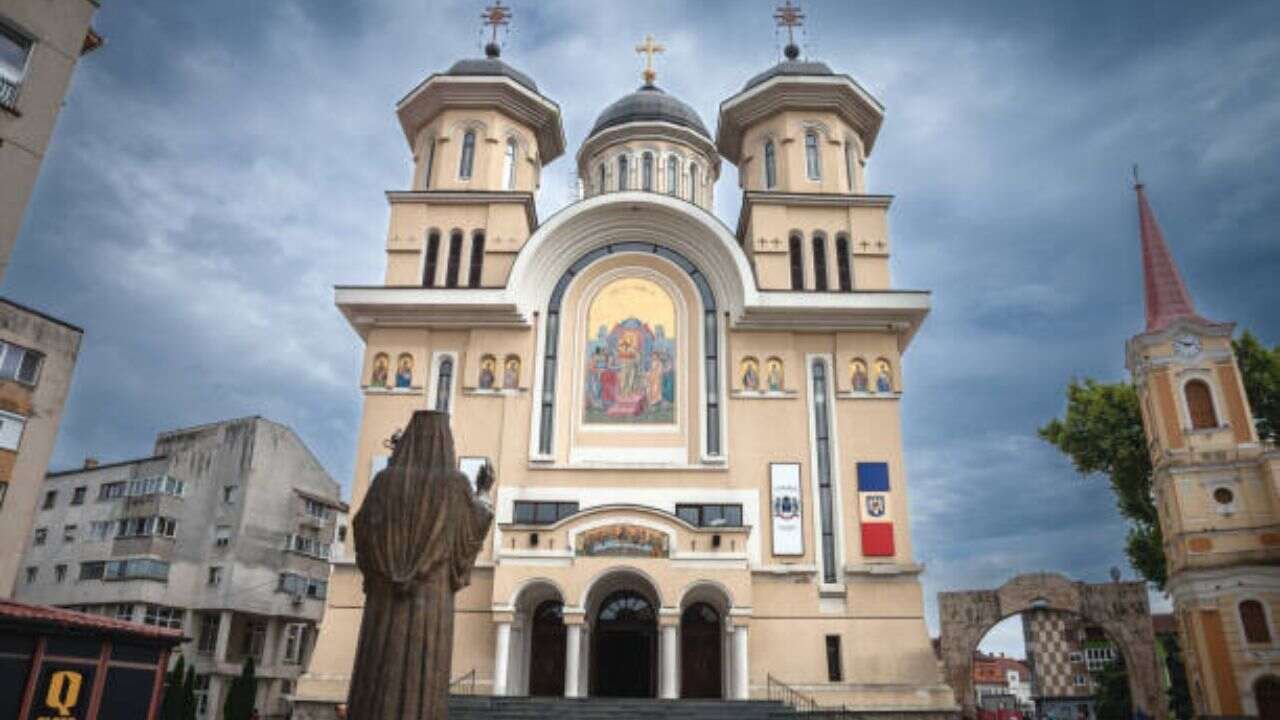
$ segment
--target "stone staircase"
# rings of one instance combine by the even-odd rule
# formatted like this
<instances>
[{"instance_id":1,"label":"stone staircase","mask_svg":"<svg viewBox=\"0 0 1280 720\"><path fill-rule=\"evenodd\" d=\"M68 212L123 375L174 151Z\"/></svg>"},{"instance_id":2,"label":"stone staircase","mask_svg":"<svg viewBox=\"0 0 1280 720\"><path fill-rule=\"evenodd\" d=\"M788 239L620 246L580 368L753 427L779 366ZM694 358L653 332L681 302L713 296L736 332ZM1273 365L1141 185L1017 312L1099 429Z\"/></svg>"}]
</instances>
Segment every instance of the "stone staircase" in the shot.
<instances>
[{"instance_id":1,"label":"stone staircase","mask_svg":"<svg viewBox=\"0 0 1280 720\"><path fill-rule=\"evenodd\" d=\"M790 720L803 717L781 702L762 700L740 701L705 700L667 700L612 698L576 698L495 697L470 695L452 695L449 700L450 720Z\"/></svg>"}]
</instances>

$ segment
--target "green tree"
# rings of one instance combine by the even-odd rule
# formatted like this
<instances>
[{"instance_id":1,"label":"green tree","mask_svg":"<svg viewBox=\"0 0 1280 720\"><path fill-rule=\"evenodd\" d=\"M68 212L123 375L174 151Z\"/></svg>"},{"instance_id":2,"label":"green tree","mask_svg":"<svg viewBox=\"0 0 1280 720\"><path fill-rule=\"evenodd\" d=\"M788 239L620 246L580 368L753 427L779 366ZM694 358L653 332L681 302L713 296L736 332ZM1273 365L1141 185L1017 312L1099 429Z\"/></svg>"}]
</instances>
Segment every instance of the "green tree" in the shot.
<instances>
[{"instance_id":1,"label":"green tree","mask_svg":"<svg viewBox=\"0 0 1280 720\"><path fill-rule=\"evenodd\" d=\"M1176 634L1159 636L1158 640L1164 649L1166 670L1169 680L1169 687L1167 691L1168 713L1179 720L1189 720L1193 717L1194 711L1190 695L1186 672Z\"/></svg>"},{"instance_id":2,"label":"green tree","mask_svg":"<svg viewBox=\"0 0 1280 720\"><path fill-rule=\"evenodd\" d=\"M181 720L196 720L197 716L197 704L195 694L195 689L196 675L194 666L188 668L182 687Z\"/></svg>"},{"instance_id":3,"label":"green tree","mask_svg":"<svg viewBox=\"0 0 1280 720\"><path fill-rule=\"evenodd\" d=\"M160 716L162 720L185 720L182 710L183 684L185 661L183 656L179 654L177 661L166 677Z\"/></svg>"},{"instance_id":4,"label":"green tree","mask_svg":"<svg viewBox=\"0 0 1280 720\"><path fill-rule=\"evenodd\" d=\"M254 709L257 683L254 663L252 657L246 657L241 674L232 680L224 705L223 714L224 720L250 720Z\"/></svg>"},{"instance_id":5,"label":"green tree","mask_svg":"<svg viewBox=\"0 0 1280 720\"><path fill-rule=\"evenodd\" d=\"M1127 674L1122 664L1112 662L1101 670L1093 673L1095 684L1094 702L1096 720L1131 720L1131 699Z\"/></svg>"},{"instance_id":6,"label":"green tree","mask_svg":"<svg viewBox=\"0 0 1280 720\"><path fill-rule=\"evenodd\" d=\"M1247 330L1239 340L1232 343L1242 375L1242 381L1254 415L1258 434L1263 440L1275 442L1280 434L1280 345L1269 350Z\"/></svg>"},{"instance_id":7,"label":"green tree","mask_svg":"<svg viewBox=\"0 0 1280 720\"><path fill-rule=\"evenodd\" d=\"M1133 568L1144 578L1162 590L1168 577L1156 509L1152 497L1152 468L1136 389L1128 382L1106 384L1087 379L1082 382L1073 380L1067 386L1067 407L1065 417L1054 419L1039 429L1040 436L1068 456L1077 470L1085 475L1102 474L1109 478L1121 515L1129 521L1126 553ZM1262 437L1274 441L1280 431L1280 347L1268 350L1251 333L1245 332L1239 341L1233 341L1245 389Z\"/></svg>"}]
</instances>

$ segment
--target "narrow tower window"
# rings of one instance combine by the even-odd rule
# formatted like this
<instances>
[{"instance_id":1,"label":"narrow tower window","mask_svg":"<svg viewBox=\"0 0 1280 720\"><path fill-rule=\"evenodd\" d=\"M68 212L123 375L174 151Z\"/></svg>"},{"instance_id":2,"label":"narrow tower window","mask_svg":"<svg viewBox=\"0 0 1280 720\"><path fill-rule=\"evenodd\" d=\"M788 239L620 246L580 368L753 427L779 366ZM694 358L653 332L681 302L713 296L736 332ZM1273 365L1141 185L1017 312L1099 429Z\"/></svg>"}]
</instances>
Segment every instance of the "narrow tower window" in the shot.
<instances>
[{"instance_id":1,"label":"narrow tower window","mask_svg":"<svg viewBox=\"0 0 1280 720\"><path fill-rule=\"evenodd\" d=\"M654 187L654 157L651 153L645 152L642 157L642 189L646 191L653 191Z\"/></svg>"},{"instance_id":2,"label":"narrow tower window","mask_svg":"<svg viewBox=\"0 0 1280 720\"><path fill-rule=\"evenodd\" d=\"M667 162L666 185L666 189L669 194L673 195L677 194L678 188L678 159L674 156L670 156Z\"/></svg>"},{"instance_id":3,"label":"narrow tower window","mask_svg":"<svg viewBox=\"0 0 1280 720\"><path fill-rule=\"evenodd\" d=\"M805 135L805 148L807 176L809 180L821 180L821 169L820 164L817 133L813 131L808 131Z\"/></svg>"},{"instance_id":4,"label":"narrow tower window","mask_svg":"<svg viewBox=\"0 0 1280 720\"><path fill-rule=\"evenodd\" d=\"M801 240L800 236L792 234L789 239L788 245L789 249L790 275L791 289L796 290L802 290L804 285Z\"/></svg>"},{"instance_id":5,"label":"narrow tower window","mask_svg":"<svg viewBox=\"0 0 1280 720\"><path fill-rule=\"evenodd\" d=\"M485 235L483 231L476 231L473 235L472 244L470 254L470 262L468 284L469 287L476 288L480 287L481 281L485 247Z\"/></svg>"},{"instance_id":6,"label":"narrow tower window","mask_svg":"<svg viewBox=\"0 0 1280 720\"><path fill-rule=\"evenodd\" d=\"M698 199L699 169L697 164L691 163L689 169L689 182L688 197L690 202L697 203Z\"/></svg>"},{"instance_id":7,"label":"narrow tower window","mask_svg":"<svg viewBox=\"0 0 1280 720\"><path fill-rule=\"evenodd\" d=\"M851 139L846 139L844 145L844 151L847 174L847 179L848 191L852 193L855 189L855 169L856 155L853 144Z\"/></svg>"},{"instance_id":8,"label":"narrow tower window","mask_svg":"<svg viewBox=\"0 0 1280 720\"><path fill-rule=\"evenodd\" d=\"M842 292L852 292L851 258L848 236L841 234L837 236L836 245L838 272L839 290Z\"/></svg>"},{"instance_id":9,"label":"narrow tower window","mask_svg":"<svg viewBox=\"0 0 1280 720\"><path fill-rule=\"evenodd\" d=\"M1268 626L1264 608L1258 600L1247 600L1239 604L1239 613L1247 643L1271 643L1271 634Z\"/></svg>"},{"instance_id":10,"label":"narrow tower window","mask_svg":"<svg viewBox=\"0 0 1280 720\"><path fill-rule=\"evenodd\" d=\"M459 177L464 180L469 180L472 176L476 139L474 130L468 130L464 135L460 156L459 173Z\"/></svg>"},{"instance_id":11,"label":"narrow tower window","mask_svg":"<svg viewBox=\"0 0 1280 720\"><path fill-rule=\"evenodd\" d=\"M812 241L812 250L814 266L814 270L815 290L824 291L828 289L826 246L826 238L823 234L819 233L813 236Z\"/></svg>"},{"instance_id":12,"label":"narrow tower window","mask_svg":"<svg viewBox=\"0 0 1280 720\"><path fill-rule=\"evenodd\" d=\"M431 184L431 177L433 169L436 142L434 137L427 139L426 158L423 181L423 189L429 189Z\"/></svg>"},{"instance_id":13,"label":"narrow tower window","mask_svg":"<svg viewBox=\"0 0 1280 720\"><path fill-rule=\"evenodd\" d=\"M459 230L455 230L451 235L446 270L445 286L449 288L455 288L458 286L461 250L463 239L463 233Z\"/></svg>"},{"instance_id":14,"label":"narrow tower window","mask_svg":"<svg viewBox=\"0 0 1280 720\"><path fill-rule=\"evenodd\" d=\"M1203 380L1193 379L1186 384L1184 391L1187 407L1193 429L1205 429L1219 427L1213 403L1211 392L1207 384Z\"/></svg>"},{"instance_id":15,"label":"narrow tower window","mask_svg":"<svg viewBox=\"0 0 1280 720\"><path fill-rule=\"evenodd\" d=\"M440 243L440 235L438 231L432 230L429 234L427 240L426 253L424 261L423 282L423 287L434 287L435 281L438 265L438 258Z\"/></svg>"},{"instance_id":16,"label":"narrow tower window","mask_svg":"<svg viewBox=\"0 0 1280 720\"><path fill-rule=\"evenodd\" d=\"M628 156L622 154L618 159L618 181L617 186L618 190L628 190L628 175L629 167Z\"/></svg>"},{"instance_id":17,"label":"narrow tower window","mask_svg":"<svg viewBox=\"0 0 1280 720\"><path fill-rule=\"evenodd\" d=\"M602 193L606 192L606 167L602 162L598 168L598 182L597 187L598 193Z\"/></svg>"},{"instance_id":18,"label":"narrow tower window","mask_svg":"<svg viewBox=\"0 0 1280 720\"><path fill-rule=\"evenodd\" d=\"M841 658L841 639L839 635L825 635L828 675L829 682L841 682L843 678Z\"/></svg>"},{"instance_id":19,"label":"narrow tower window","mask_svg":"<svg viewBox=\"0 0 1280 720\"><path fill-rule=\"evenodd\" d=\"M517 143L513 137L507 141L504 157L503 175L505 184L505 189L510 190L514 190L516 186L517 166L516 160L517 156Z\"/></svg>"},{"instance_id":20,"label":"narrow tower window","mask_svg":"<svg viewBox=\"0 0 1280 720\"><path fill-rule=\"evenodd\" d=\"M441 357L438 368L435 404L435 411L449 413L451 402L450 393L452 385L453 361L450 356Z\"/></svg>"},{"instance_id":21,"label":"narrow tower window","mask_svg":"<svg viewBox=\"0 0 1280 720\"><path fill-rule=\"evenodd\" d=\"M773 189L776 184L776 152L774 142L770 140L765 143L764 150L764 180L766 189Z\"/></svg>"},{"instance_id":22,"label":"narrow tower window","mask_svg":"<svg viewBox=\"0 0 1280 720\"><path fill-rule=\"evenodd\" d=\"M830 426L827 392L827 370L825 362L819 358L815 358L811 366L813 418L816 464L816 476L818 484L823 583L837 583L837 564L833 509L834 505L831 477Z\"/></svg>"}]
</instances>

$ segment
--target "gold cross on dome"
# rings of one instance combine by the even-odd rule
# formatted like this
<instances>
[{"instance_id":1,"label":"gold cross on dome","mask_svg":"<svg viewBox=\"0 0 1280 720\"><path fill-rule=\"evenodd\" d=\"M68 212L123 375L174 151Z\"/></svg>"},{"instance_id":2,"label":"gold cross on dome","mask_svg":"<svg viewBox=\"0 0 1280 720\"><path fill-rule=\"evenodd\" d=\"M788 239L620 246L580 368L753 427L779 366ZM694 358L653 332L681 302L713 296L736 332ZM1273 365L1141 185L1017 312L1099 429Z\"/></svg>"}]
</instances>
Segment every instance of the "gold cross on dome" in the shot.
<instances>
[{"instance_id":1,"label":"gold cross on dome","mask_svg":"<svg viewBox=\"0 0 1280 720\"><path fill-rule=\"evenodd\" d=\"M788 40L789 44L794 44L794 28L802 26L805 16L801 11L801 7L797 5L793 5L791 0L786 0L784 4L777 7L774 16L776 23L779 27L786 27L788 31Z\"/></svg>"},{"instance_id":2,"label":"gold cross on dome","mask_svg":"<svg viewBox=\"0 0 1280 720\"><path fill-rule=\"evenodd\" d=\"M497 0L493 5L487 6L481 16L483 21L482 25L491 27L492 33L491 42L496 44L497 40L497 35L499 27L508 25L512 14L510 8L502 5L501 0Z\"/></svg>"},{"instance_id":3,"label":"gold cross on dome","mask_svg":"<svg viewBox=\"0 0 1280 720\"><path fill-rule=\"evenodd\" d=\"M660 53L665 51L665 47L657 43L651 34L647 34L644 43L636 46L635 51L646 56L646 64L643 74L644 81L646 85L652 85L656 77L656 72L653 67L653 58L656 53Z\"/></svg>"}]
</instances>

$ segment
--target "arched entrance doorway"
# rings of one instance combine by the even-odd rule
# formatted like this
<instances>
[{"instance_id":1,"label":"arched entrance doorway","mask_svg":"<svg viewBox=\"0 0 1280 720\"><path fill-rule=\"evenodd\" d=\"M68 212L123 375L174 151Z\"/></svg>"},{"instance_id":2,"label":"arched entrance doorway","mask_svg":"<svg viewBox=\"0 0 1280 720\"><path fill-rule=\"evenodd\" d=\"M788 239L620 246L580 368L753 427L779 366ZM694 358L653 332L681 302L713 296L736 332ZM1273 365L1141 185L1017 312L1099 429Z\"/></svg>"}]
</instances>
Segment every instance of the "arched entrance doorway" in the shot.
<instances>
[{"instance_id":1,"label":"arched entrance doorway","mask_svg":"<svg viewBox=\"0 0 1280 720\"><path fill-rule=\"evenodd\" d=\"M1256 681L1253 685L1259 720L1280 720L1280 678L1272 676L1264 676Z\"/></svg>"},{"instance_id":2,"label":"arched entrance doorway","mask_svg":"<svg viewBox=\"0 0 1280 720\"><path fill-rule=\"evenodd\" d=\"M531 619L531 635L528 694L532 696L563 696L565 687L566 634L563 620L563 603L558 600L546 600L536 608Z\"/></svg>"},{"instance_id":3,"label":"arched entrance doorway","mask_svg":"<svg viewBox=\"0 0 1280 720\"><path fill-rule=\"evenodd\" d=\"M681 643L681 696L688 698L722 698L722 620L719 612L708 603L698 602L685 609L681 617L680 633Z\"/></svg>"},{"instance_id":4,"label":"arched entrance doorway","mask_svg":"<svg viewBox=\"0 0 1280 720\"><path fill-rule=\"evenodd\" d=\"M617 590L605 597L600 603L592 631L592 656L590 690L592 696L615 697L655 697L657 685L657 611L650 599L635 590Z\"/></svg>"}]
</instances>

